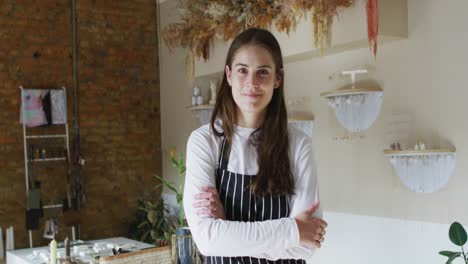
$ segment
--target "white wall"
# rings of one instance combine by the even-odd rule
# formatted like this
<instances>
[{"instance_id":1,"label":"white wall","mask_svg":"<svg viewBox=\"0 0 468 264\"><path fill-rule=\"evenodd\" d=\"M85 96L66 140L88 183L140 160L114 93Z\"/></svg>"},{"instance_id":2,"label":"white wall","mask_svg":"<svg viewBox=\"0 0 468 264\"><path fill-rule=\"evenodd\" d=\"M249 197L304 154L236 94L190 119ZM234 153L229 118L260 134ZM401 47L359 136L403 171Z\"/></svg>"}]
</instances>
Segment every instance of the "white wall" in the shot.
<instances>
[{"instance_id":1,"label":"white wall","mask_svg":"<svg viewBox=\"0 0 468 264\"><path fill-rule=\"evenodd\" d=\"M180 48L175 48L171 54L161 39L160 40L160 87L161 109L161 128L163 160L163 176L175 182L177 181L177 170L170 165L168 151L170 147L175 147L177 151L185 153L186 143L191 131L197 127L197 122L186 108L191 104L190 100L192 92L189 82L186 77L185 57L186 55L184 50ZM161 29L170 23L177 22L178 14L176 8L177 1L170 0L162 3L159 10Z\"/></svg>"},{"instance_id":2,"label":"white wall","mask_svg":"<svg viewBox=\"0 0 468 264\"><path fill-rule=\"evenodd\" d=\"M467 201L468 172L466 151L467 146L468 122L464 117L468 110L468 105L463 102L468 95L468 78L463 75L467 68L462 66L468 57L466 49L468 42L468 35L463 33L468 22L463 10L468 10L468 2L460 0L440 1L414 0L408 2L409 32L409 39L380 46L377 61L373 59L368 49L357 50L325 57L320 59L286 65L287 87L295 96L306 95L311 96L312 101L309 107L316 115L314 135L322 198L327 208L333 211L445 223L455 219L468 223L468 213L460 208L466 207L462 201ZM454 173L447 186L437 193L431 194L419 194L408 191L393 173L387 158L382 155L382 149L389 147L388 132L392 114L402 112L412 120L409 131L409 141L413 142L420 138L430 143L440 144L451 143L457 148L457 159ZM321 91L332 89L336 86L334 81L327 80L328 75L338 69L361 64L375 64L374 78L385 90L382 112L378 120L368 132L366 140L349 143L338 143L332 140L330 135L336 134L328 109L323 99L318 96Z\"/></svg>"},{"instance_id":3,"label":"white wall","mask_svg":"<svg viewBox=\"0 0 468 264\"><path fill-rule=\"evenodd\" d=\"M336 241L323 249L320 263L336 263L340 262L353 263L441 263L444 258L428 257L430 253L449 247L448 238L442 241L451 222L456 220L467 225L468 175L468 121L466 117L468 106L465 102L468 97L468 35L466 31L468 0L408 0L408 39L397 41L379 46L378 56L375 61L368 48L364 48L285 65L286 77L286 92L288 97L305 97L310 98L301 108L315 114L313 139L317 160L322 204L331 223L328 240ZM329 76L336 71L363 64L373 65L374 70L370 75L385 91L382 111L376 123L365 133L366 139L347 142L332 140L336 136L342 134L325 101L319 97L320 92L337 88L344 82L337 80L329 80ZM395 136L406 140L411 144L420 139L431 145L454 145L458 151L454 173L446 186L437 193L429 194L414 193L405 188L394 174L390 164L382 152ZM197 127L197 121L186 108L190 103L191 87L185 76L184 50L176 48L175 53L169 53L165 45L161 45L161 109L162 145L165 150L172 145L183 151L190 131ZM177 20L177 13L174 7L176 1L167 1L160 5L162 27ZM407 128L395 134L390 133L390 125L396 120L410 120ZM163 160L164 177L176 180L176 174L165 156ZM335 254L342 254L350 258L338 258ZM377 237L372 230L380 230Z\"/></svg>"},{"instance_id":4,"label":"white wall","mask_svg":"<svg viewBox=\"0 0 468 264\"><path fill-rule=\"evenodd\" d=\"M443 250L458 251L461 249L449 241L448 234L449 225L371 216L353 214L347 213L325 212L324 216L330 224L322 247L308 263L333 264L339 263L362 264L393 264L397 263L404 264L436 264L445 263L447 258L437 253ZM463 263L460 258L452 263Z\"/></svg>"}]
</instances>

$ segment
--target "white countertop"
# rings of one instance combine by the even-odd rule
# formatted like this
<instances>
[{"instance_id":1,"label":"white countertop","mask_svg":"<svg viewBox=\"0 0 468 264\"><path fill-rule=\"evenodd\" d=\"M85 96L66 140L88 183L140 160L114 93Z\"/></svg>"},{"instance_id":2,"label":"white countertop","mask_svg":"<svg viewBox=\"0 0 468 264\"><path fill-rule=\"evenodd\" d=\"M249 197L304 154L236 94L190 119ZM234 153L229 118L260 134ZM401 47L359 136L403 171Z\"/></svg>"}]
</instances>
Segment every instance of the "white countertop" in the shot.
<instances>
[{"instance_id":1,"label":"white countertop","mask_svg":"<svg viewBox=\"0 0 468 264\"><path fill-rule=\"evenodd\" d=\"M71 253L72 257L81 255L80 259L84 261L91 261L90 254L96 254L96 249L100 248L104 250L104 248L109 248L109 250L114 247L119 247L133 251L148 248L155 247L155 245L144 243L126 238L122 237L117 237L113 238L104 239L87 241L86 245L79 245L71 247ZM30 248L8 251L6 255L6 264L41 264L46 263L46 259L49 254L49 249L48 245L43 247ZM57 250L59 254L64 254L64 248L60 248Z\"/></svg>"}]
</instances>

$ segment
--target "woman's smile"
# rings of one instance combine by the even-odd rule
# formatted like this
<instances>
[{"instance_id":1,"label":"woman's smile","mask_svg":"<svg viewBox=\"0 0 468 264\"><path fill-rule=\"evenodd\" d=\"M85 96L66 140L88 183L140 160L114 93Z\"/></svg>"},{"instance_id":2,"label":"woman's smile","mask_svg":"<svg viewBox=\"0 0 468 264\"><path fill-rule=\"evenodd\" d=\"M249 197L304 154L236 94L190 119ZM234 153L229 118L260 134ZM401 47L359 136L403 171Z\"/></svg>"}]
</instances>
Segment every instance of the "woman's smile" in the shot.
<instances>
[{"instance_id":1,"label":"woman's smile","mask_svg":"<svg viewBox=\"0 0 468 264\"><path fill-rule=\"evenodd\" d=\"M247 93L242 93L242 95L250 99L257 99L262 95L259 93L245 92Z\"/></svg>"}]
</instances>

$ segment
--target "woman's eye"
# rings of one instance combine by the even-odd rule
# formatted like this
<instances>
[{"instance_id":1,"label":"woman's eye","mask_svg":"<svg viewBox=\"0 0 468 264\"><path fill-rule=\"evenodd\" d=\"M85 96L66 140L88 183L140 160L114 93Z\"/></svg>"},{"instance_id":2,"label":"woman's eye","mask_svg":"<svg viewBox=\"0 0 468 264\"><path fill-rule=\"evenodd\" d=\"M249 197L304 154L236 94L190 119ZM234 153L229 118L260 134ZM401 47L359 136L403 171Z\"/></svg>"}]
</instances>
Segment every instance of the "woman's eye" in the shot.
<instances>
[{"instance_id":1,"label":"woman's eye","mask_svg":"<svg viewBox=\"0 0 468 264\"><path fill-rule=\"evenodd\" d=\"M261 75L268 75L269 73L269 71L265 69L261 69L263 70L259 70L258 73Z\"/></svg>"},{"instance_id":2,"label":"woman's eye","mask_svg":"<svg viewBox=\"0 0 468 264\"><path fill-rule=\"evenodd\" d=\"M243 68L239 68L238 71L240 73L247 73L247 69Z\"/></svg>"}]
</instances>

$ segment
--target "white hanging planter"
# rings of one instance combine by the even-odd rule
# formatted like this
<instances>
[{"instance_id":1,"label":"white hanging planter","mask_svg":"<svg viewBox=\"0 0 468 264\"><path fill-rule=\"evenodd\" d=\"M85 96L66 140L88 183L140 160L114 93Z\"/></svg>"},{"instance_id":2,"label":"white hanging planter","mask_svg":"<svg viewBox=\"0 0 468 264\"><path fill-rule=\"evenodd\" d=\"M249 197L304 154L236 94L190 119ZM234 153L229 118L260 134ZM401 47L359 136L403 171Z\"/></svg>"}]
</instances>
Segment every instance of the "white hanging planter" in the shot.
<instances>
[{"instance_id":1,"label":"white hanging planter","mask_svg":"<svg viewBox=\"0 0 468 264\"><path fill-rule=\"evenodd\" d=\"M377 118L380 112L383 95L383 91L380 87L357 88L355 86L355 75L358 74L367 73L367 70L352 70L350 71L342 71L341 75L351 75L352 81L351 88L334 90L321 93L320 96L326 98L329 106L333 109L340 124L350 132L363 132L370 128Z\"/></svg>"},{"instance_id":2,"label":"white hanging planter","mask_svg":"<svg viewBox=\"0 0 468 264\"><path fill-rule=\"evenodd\" d=\"M353 89L339 90L322 93L321 96L326 98L330 107L333 109L338 120L342 126L351 132L363 132L370 128L371 126L377 118L380 112L383 94L382 88L366 88L364 89Z\"/></svg>"},{"instance_id":3,"label":"white hanging planter","mask_svg":"<svg viewBox=\"0 0 468 264\"><path fill-rule=\"evenodd\" d=\"M304 115L296 115L294 114L289 117L288 118L288 125L295 127L307 134L308 136L312 137L313 126L314 118L313 114Z\"/></svg>"},{"instance_id":4,"label":"white hanging planter","mask_svg":"<svg viewBox=\"0 0 468 264\"><path fill-rule=\"evenodd\" d=\"M409 150L400 151L386 150L383 153L390 158L390 162L394 168L395 172L401 180L403 184L411 190L416 192L427 193L435 192L442 188L448 181L454 170L455 158L455 149L448 149Z\"/></svg>"}]
</instances>

